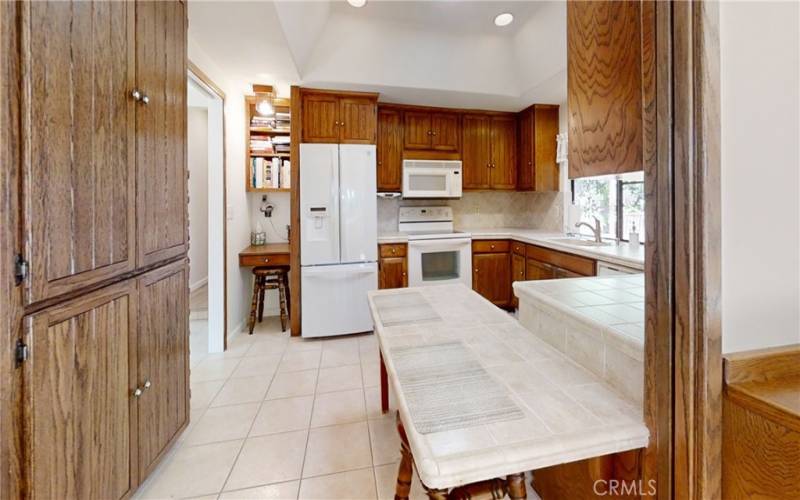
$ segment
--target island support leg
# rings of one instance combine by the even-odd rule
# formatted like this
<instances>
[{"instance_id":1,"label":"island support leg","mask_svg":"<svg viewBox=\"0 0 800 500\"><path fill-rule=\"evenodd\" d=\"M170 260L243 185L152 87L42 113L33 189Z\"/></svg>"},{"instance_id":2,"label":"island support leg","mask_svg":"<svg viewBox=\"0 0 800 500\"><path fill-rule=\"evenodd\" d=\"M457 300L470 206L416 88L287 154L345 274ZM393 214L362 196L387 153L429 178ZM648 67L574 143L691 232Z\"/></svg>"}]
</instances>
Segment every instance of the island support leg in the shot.
<instances>
[{"instance_id":1,"label":"island support leg","mask_svg":"<svg viewBox=\"0 0 800 500\"><path fill-rule=\"evenodd\" d=\"M527 498L527 495L525 481L525 473L519 473L517 474L512 474L508 475L506 480L507 482L508 495L511 500L523 500Z\"/></svg>"},{"instance_id":2,"label":"island support leg","mask_svg":"<svg viewBox=\"0 0 800 500\"><path fill-rule=\"evenodd\" d=\"M388 375L386 369L383 358L382 353L379 353L380 357L380 382L381 404L382 413L387 413L389 409L388 379Z\"/></svg>"},{"instance_id":3,"label":"island support leg","mask_svg":"<svg viewBox=\"0 0 800 500\"><path fill-rule=\"evenodd\" d=\"M448 500L448 491L444 489L430 489L426 487L426 492L430 500Z\"/></svg>"},{"instance_id":4,"label":"island support leg","mask_svg":"<svg viewBox=\"0 0 800 500\"><path fill-rule=\"evenodd\" d=\"M401 443L401 460L399 465L398 474L396 485L395 500L408 500L410 492L413 472L413 459L398 411L397 418L397 428Z\"/></svg>"}]
</instances>

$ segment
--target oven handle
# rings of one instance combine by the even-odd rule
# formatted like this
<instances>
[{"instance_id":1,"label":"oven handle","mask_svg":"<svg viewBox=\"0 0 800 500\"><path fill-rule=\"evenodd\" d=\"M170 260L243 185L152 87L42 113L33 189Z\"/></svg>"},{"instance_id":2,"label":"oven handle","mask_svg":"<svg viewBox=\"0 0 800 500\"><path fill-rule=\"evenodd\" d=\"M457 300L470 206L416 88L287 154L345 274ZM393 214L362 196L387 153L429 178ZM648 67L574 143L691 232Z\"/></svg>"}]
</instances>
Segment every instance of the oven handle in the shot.
<instances>
[{"instance_id":1,"label":"oven handle","mask_svg":"<svg viewBox=\"0 0 800 500\"><path fill-rule=\"evenodd\" d=\"M415 247L422 248L438 247L443 249L458 248L471 245L471 239L455 239L437 240L417 240L409 241L409 250Z\"/></svg>"}]
</instances>

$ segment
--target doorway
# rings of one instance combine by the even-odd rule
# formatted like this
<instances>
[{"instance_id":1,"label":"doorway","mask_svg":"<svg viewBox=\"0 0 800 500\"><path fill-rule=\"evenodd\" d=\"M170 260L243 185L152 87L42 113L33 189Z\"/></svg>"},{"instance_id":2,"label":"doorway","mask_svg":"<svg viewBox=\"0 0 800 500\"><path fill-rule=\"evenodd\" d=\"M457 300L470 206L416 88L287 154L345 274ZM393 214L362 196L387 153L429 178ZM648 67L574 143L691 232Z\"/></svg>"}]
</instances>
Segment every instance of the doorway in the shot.
<instances>
[{"instance_id":1,"label":"doorway","mask_svg":"<svg viewBox=\"0 0 800 500\"><path fill-rule=\"evenodd\" d=\"M224 95L198 71L190 67L188 74L187 160L189 173L190 297L190 341L192 361L197 361L209 353L223 352L226 346L226 329L225 222L226 218L225 192L224 133Z\"/></svg>"}]
</instances>

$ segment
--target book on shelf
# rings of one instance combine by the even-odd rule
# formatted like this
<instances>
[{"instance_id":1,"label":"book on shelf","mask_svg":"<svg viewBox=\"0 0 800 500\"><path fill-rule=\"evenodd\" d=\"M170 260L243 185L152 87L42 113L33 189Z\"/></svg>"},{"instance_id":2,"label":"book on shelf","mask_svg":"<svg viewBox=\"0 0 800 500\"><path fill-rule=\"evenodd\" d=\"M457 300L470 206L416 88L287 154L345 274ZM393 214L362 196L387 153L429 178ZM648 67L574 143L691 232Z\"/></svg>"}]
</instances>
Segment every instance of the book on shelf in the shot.
<instances>
[{"instance_id":1,"label":"book on shelf","mask_svg":"<svg viewBox=\"0 0 800 500\"><path fill-rule=\"evenodd\" d=\"M291 178L291 166L289 160L283 160L280 173L280 188L289 189L291 186L290 182Z\"/></svg>"},{"instance_id":2,"label":"book on shelf","mask_svg":"<svg viewBox=\"0 0 800 500\"><path fill-rule=\"evenodd\" d=\"M290 144L290 137L288 136L277 136L273 138L272 137L272 142L274 145L283 144Z\"/></svg>"},{"instance_id":3,"label":"book on shelf","mask_svg":"<svg viewBox=\"0 0 800 500\"><path fill-rule=\"evenodd\" d=\"M251 186L257 189L270 188L278 189L283 188L287 189L290 187L291 171L290 161L281 159L276 157L269 160L262 157L255 157L251 159Z\"/></svg>"},{"instance_id":4,"label":"book on shelf","mask_svg":"<svg viewBox=\"0 0 800 500\"><path fill-rule=\"evenodd\" d=\"M275 120L289 122L291 119L291 114L286 112L276 112L275 115Z\"/></svg>"}]
</instances>

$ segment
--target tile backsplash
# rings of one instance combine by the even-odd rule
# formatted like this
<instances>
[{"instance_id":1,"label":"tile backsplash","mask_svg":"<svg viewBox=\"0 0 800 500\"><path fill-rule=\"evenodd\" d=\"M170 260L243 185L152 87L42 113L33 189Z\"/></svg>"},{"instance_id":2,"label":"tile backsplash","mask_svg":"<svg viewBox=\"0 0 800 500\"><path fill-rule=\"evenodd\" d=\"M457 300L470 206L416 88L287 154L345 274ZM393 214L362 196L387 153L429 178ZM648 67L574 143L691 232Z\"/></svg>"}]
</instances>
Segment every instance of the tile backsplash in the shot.
<instances>
[{"instance_id":1,"label":"tile backsplash","mask_svg":"<svg viewBox=\"0 0 800 500\"><path fill-rule=\"evenodd\" d=\"M402 206L451 206L454 214L454 225L459 229L496 228L525 228L561 231L563 227L562 192L539 193L535 192L487 191L485 192L464 192L462 199L446 200L424 200L378 199L378 229L380 233L396 232L398 227L398 209Z\"/></svg>"}]
</instances>

